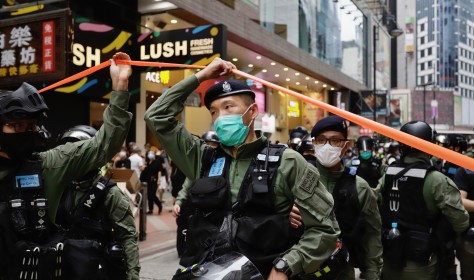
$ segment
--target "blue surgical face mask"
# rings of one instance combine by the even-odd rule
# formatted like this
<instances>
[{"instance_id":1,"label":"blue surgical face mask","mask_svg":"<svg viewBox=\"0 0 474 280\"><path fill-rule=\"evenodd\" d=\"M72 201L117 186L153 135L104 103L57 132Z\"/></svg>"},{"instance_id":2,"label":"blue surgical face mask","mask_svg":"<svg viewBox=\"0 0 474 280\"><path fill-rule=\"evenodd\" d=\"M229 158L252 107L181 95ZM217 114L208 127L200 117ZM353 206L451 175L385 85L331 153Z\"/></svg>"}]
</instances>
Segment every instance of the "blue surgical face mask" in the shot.
<instances>
[{"instance_id":1,"label":"blue surgical face mask","mask_svg":"<svg viewBox=\"0 0 474 280\"><path fill-rule=\"evenodd\" d=\"M242 144L245 140L249 132L249 127L253 120L249 123L248 127L244 125L242 117L250 110L250 105L242 115L238 114L225 115L218 117L214 123L214 127L217 134L220 140L223 145L231 147L236 146Z\"/></svg>"},{"instance_id":2,"label":"blue surgical face mask","mask_svg":"<svg viewBox=\"0 0 474 280\"><path fill-rule=\"evenodd\" d=\"M367 160L371 158L372 156L372 151L361 151L360 153L360 157L365 160Z\"/></svg>"}]
</instances>

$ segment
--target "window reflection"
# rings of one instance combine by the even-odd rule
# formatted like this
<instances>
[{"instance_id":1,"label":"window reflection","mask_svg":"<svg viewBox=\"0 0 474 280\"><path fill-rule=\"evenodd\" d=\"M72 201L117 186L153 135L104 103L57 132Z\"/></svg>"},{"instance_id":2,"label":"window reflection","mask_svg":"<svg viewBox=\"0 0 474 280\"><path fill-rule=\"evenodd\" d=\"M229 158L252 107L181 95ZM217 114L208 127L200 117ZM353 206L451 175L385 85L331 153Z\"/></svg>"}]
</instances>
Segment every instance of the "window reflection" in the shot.
<instances>
[{"instance_id":1,"label":"window reflection","mask_svg":"<svg viewBox=\"0 0 474 280\"><path fill-rule=\"evenodd\" d=\"M252 8L258 7L260 17L259 21L261 26L285 39L292 44L304 50L362 83L367 85L366 17L362 13L351 0L340 0L336 2L332 0L281 0L277 1L271 0L252 1Z\"/></svg>"}]
</instances>

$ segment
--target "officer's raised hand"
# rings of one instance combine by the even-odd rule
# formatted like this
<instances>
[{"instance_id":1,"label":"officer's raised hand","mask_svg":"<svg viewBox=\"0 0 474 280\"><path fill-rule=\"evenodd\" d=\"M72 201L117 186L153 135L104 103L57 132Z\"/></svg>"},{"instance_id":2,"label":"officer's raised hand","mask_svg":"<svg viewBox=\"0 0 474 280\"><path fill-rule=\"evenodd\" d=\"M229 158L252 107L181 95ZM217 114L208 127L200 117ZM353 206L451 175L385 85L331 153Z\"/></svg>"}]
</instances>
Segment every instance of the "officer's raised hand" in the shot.
<instances>
[{"instance_id":1,"label":"officer's raised hand","mask_svg":"<svg viewBox=\"0 0 474 280\"><path fill-rule=\"evenodd\" d=\"M215 58L210 64L203 69L197 73L195 75L199 82L202 82L206 80L213 79L226 76L230 74L231 74L233 69L236 69L236 66L232 63L228 61L223 60L220 58Z\"/></svg>"},{"instance_id":2,"label":"officer's raised hand","mask_svg":"<svg viewBox=\"0 0 474 280\"><path fill-rule=\"evenodd\" d=\"M111 61L110 70L110 74L112 81L112 90L117 91L128 91L128 80L131 73L131 65L122 63L117 64L116 60L122 60L131 61L130 57L127 53L118 52L112 57Z\"/></svg>"}]
</instances>

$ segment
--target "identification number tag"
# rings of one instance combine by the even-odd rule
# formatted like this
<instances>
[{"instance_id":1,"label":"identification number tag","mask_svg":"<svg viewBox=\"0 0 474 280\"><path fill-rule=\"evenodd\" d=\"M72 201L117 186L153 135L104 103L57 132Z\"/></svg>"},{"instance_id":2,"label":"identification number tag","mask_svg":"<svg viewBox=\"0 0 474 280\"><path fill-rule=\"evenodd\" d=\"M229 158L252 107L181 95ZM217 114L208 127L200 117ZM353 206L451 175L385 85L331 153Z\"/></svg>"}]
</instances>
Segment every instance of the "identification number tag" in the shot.
<instances>
[{"instance_id":1,"label":"identification number tag","mask_svg":"<svg viewBox=\"0 0 474 280\"><path fill-rule=\"evenodd\" d=\"M35 174L33 175L20 175L15 177L16 184L16 188L41 188L39 175Z\"/></svg>"},{"instance_id":2,"label":"identification number tag","mask_svg":"<svg viewBox=\"0 0 474 280\"><path fill-rule=\"evenodd\" d=\"M225 162L226 158L224 157L220 157L222 158L217 158L213 163L210 170L209 175L209 177L220 176L222 175L225 165Z\"/></svg>"}]
</instances>

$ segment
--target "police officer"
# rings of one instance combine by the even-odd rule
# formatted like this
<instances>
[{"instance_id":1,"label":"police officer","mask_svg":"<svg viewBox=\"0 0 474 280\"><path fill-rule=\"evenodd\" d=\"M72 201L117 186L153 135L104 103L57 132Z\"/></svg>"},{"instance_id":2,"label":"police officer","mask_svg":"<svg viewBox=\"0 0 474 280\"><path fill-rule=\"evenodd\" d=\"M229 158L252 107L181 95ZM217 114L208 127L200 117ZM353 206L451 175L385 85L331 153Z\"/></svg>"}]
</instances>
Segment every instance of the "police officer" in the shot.
<instances>
[{"instance_id":1,"label":"police officer","mask_svg":"<svg viewBox=\"0 0 474 280\"><path fill-rule=\"evenodd\" d=\"M474 171L462 167L458 168L454 177L454 181L459 189L461 194L463 204L470 217L470 228L474 227ZM474 261L474 240L472 240L472 236L462 236L457 244L456 251L456 256L459 260L461 271L461 279L474 279L474 268L472 265ZM473 154L468 152L466 155L474 158Z\"/></svg>"},{"instance_id":2,"label":"police officer","mask_svg":"<svg viewBox=\"0 0 474 280\"><path fill-rule=\"evenodd\" d=\"M83 261L87 262L96 257L102 267L100 271L89 271L79 263L80 258L75 258L73 263L69 263L64 274L69 279L88 279L96 273L104 275L105 279L139 279L140 268L139 263L138 235L135 226L135 220L132 213L129 201L113 181L100 175L99 169L95 169L78 180L74 180L69 188L64 191L59 207L56 222L65 232L66 238L89 240L91 244L100 244L101 249L108 254L88 255ZM92 139L98 131L92 127L84 125L77 125L65 131L60 139L59 144L72 143ZM91 248L78 248L83 251Z\"/></svg>"},{"instance_id":3,"label":"police officer","mask_svg":"<svg viewBox=\"0 0 474 280\"><path fill-rule=\"evenodd\" d=\"M203 81L229 75L235 67L232 63L216 58L206 68L176 84L156 101L146 112L145 121L178 166L194 184L190 189L190 201L195 210L187 232L187 252L181 260L182 266L198 263L217 257L230 249L243 253L270 279L287 279L292 276L315 271L332 252L336 248L339 231L332 209L334 200L319 181L319 175L315 167L311 166L295 151L280 145L271 145L266 138L254 130L254 121L258 114L258 107L254 100L255 95L245 82L232 80L221 81L208 89L205 96L205 105L210 111L214 126L221 143L218 149L208 155L208 146L202 143L200 139L191 135L176 118L183 109L183 102ZM294 202L299 206L305 227L304 235L298 240L294 241L287 238L290 228L288 216ZM232 233L230 224L239 225Z\"/></svg>"},{"instance_id":4,"label":"police officer","mask_svg":"<svg viewBox=\"0 0 474 280\"><path fill-rule=\"evenodd\" d=\"M464 232L469 224L469 217L462 204L460 193L453 181L434 169L431 164L429 155L405 144L401 144L401 151L402 157L399 164L389 166L379 186L379 193L381 201L381 212L383 233L384 257L382 279L445 279L445 271L441 267L444 262L444 255L447 249L446 245L453 245L451 232L460 233ZM430 142L434 142L434 132L427 123L420 121L412 121L403 125L400 130L405 133L409 134ZM400 233L400 238L392 234L388 234L391 228L397 228Z\"/></svg>"},{"instance_id":5,"label":"police officer","mask_svg":"<svg viewBox=\"0 0 474 280\"><path fill-rule=\"evenodd\" d=\"M386 162L387 165L391 165L396 163L399 161L400 157L400 152L399 150L400 146L398 142L396 141L394 141L389 144L389 145L387 153Z\"/></svg>"},{"instance_id":6,"label":"police officer","mask_svg":"<svg viewBox=\"0 0 474 280\"><path fill-rule=\"evenodd\" d=\"M457 134L449 134L448 137L447 144L449 149L462 154L466 151L467 147L467 142L466 138L461 135ZM450 178L453 179L459 166L450 162L443 160L442 163L441 168L441 172L443 173Z\"/></svg>"},{"instance_id":7,"label":"police officer","mask_svg":"<svg viewBox=\"0 0 474 280\"><path fill-rule=\"evenodd\" d=\"M296 147L296 150L305 158L307 162L313 165L316 165L316 158L314 154L314 149L311 136L308 132L308 134L304 136L300 142Z\"/></svg>"},{"instance_id":8,"label":"police officer","mask_svg":"<svg viewBox=\"0 0 474 280\"><path fill-rule=\"evenodd\" d=\"M309 134L307 129L305 127L301 126L298 126L296 127L290 131L288 143L288 146L292 149L296 150L296 148L305 136Z\"/></svg>"},{"instance_id":9,"label":"police officer","mask_svg":"<svg viewBox=\"0 0 474 280\"><path fill-rule=\"evenodd\" d=\"M39 128L46 118L48 110L43 98L33 86L24 83L15 91L4 91L0 93L0 197L0 279L20 279L22 260L20 256L28 251L36 253L35 258L37 265L43 262L39 256L46 250L40 246L46 242L41 237L49 238L50 234L42 235L43 230L48 233L48 228L40 225L49 224L55 220L60 197L72 181L107 163L120 148L127 135L132 116L131 112L127 112L129 98L128 89L128 80L131 66L124 64L116 64L114 60L131 60L127 54L117 52L111 61L110 72L112 83L112 91L110 104L104 112L104 123L94 138L88 140L61 146L34 155ZM53 267L46 265L39 272L49 276L55 272ZM33 221L24 217L31 210L38 214ZM17 245L33 244L34 247L18 247ZM29 267L28 272L33 271ZM35 267L36 273L39 268ZM33 276L28 274L29 279Z\"/></svg>"},{"instance_id":10,"label":"police officer","mask_svg":"<svg viewBox=\"0 0 474 280\"><path fill-rule=\"evenodd\" d=\"M347 162L346 166L356 169L356 174L361 177L368 182L371 188L376 188L378 183L379 178L383 175L386 165L382 163L382 159L374 157L374 149L375 143L374 139L369 136L363 136L359 137L356 142L356 146L358 151L358 156Z\"/></svg>"},{"instance_id":11,"label":"police officer","mask_svg":"<svg viewBox=\"0 0 474 280\"><path fill-rule=\"evenodd\" d=\"M201 137L201 139L208 145L214 147L218 147L220 143L219 137L215 131L205 131Z\"/></svg>"},{"instance_id":12,"label":"police officer","mask_svg":"<svg viewBox=\"0 0 474 280\"><path fill-rule=\"evenodd\" d=\"M341 230L342 243L349 249L350 263L341 271L338 279L355 279L354 267L363 268L365 279L379 279L382 266L381 220L377 204L377 197L366 181L355 174L355 169L345 167L342 163L342 157L346 152L349 146L349 141L347 141L348 128L345 120L338 116L332 115L317 122L311 132L316 158L316 166L320 173L320 179L332 194L335 202L335 214ZM298 221L300 217L292 212L290 216L290 221Z\"/></svg>"}]
</instances>

